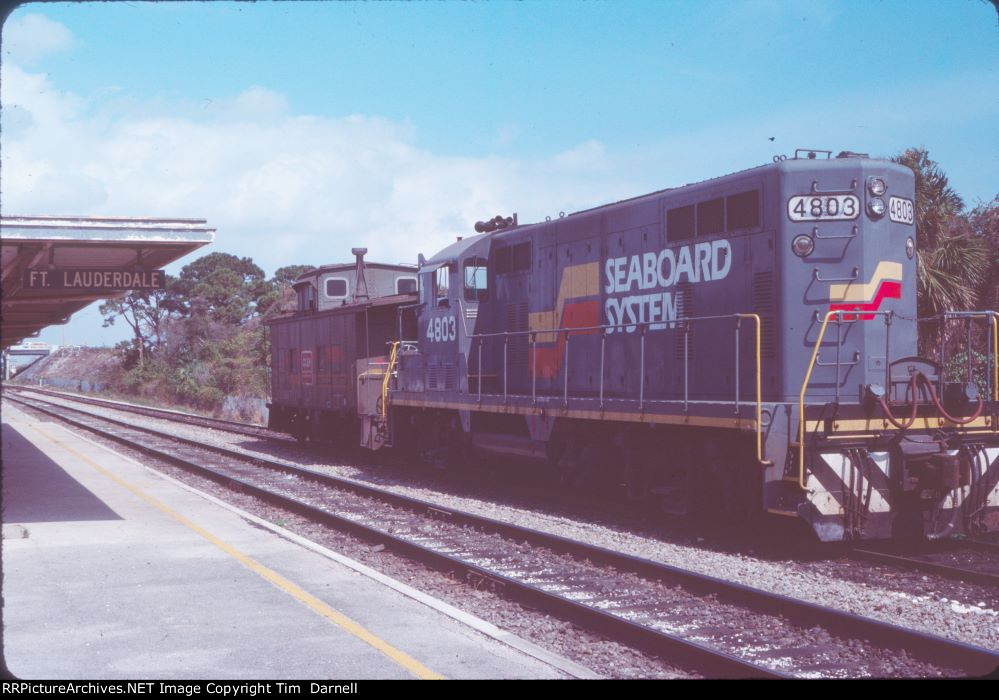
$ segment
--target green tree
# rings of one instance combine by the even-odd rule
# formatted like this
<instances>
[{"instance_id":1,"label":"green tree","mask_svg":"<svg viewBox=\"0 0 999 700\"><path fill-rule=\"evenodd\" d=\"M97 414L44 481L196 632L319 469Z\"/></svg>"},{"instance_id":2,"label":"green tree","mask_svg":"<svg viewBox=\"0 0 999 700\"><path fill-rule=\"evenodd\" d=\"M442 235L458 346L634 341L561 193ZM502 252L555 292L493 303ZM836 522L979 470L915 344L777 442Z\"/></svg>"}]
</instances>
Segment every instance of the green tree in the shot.
<instances>
[{"instance_id":1,"label":"green tree","mask_svg":"<svg viewBox=\"0 0 999 700\"><path fill-rule=\"evenodd\" d=\"M987 270L984 284L980 294L979 304L982 308L995 310L999 309L999 193L989 202L980 204L968 214L968 222L973 233L987 244L989 251L986 262Z\"/></svg>"},{"instance_id":2,"label":"green tree","mask_svg":"<svg viewBox=\"0 0 999 700\"><path fill-rule=\"evenodd\" d=\"M288 265L278 269L268 283L268 289L261 297L257 306L258 313L265 317L281 312L289 299L294 297L290 292L292 284L302 274L317 269L312 265Z\"/></svg>"},{"instance_id":3,"label":"green tree","mask_svg":"<svg viewBox=\"0 0 999 700\"><path fill-rule=\"evenodd\" d=\"M100 305L99 312L104 318L102 327L111 327L120 317L133 330L133 345L140 366L144 364L146 351L162 345L164 324L170 308L168 288L174 281L167 275L165 288L153 290L131 290L120 297L109 299Z\"/></svg>"},{"instance_id":4,"label":"green tree","mask_svg":"<svg viewBox=\"0 0 999 700\"><path fill-rule=\"evenodd\" d=\"M950 310L996 309L999 301L999 229L999 197L965 214L963 200L952 188L946 175L937 163L929 157L927 148L911 148L892 159L911 168L915 175L917 254L917 310L920 318L933 317ZM962 367L969 356L978 358L974 364L982 364L985 358L979 353L985 346L985 327L980 324L971 328L971 343L969 347L965 322L923 323L920 328L920 354L935 357L942 343L946 345L948 357L961 359ZM951 369L951 376L958 377L962 374Z\"/></svg>"},{"instance_id":5,"label":"green tree","mask_svg":"<svg viewBox=\"0 0 999 700\"><path fill-rule=\"evenodd\" d=\"M892 159L909 167L915 174L915 205L918 258L917 304L920 317L933 316L947 310L964 310L976 307L989 274L989 247L986 239L974 230L964 212L964 202L950 185L948 178L938 164L929 157L927 149L922 147L909 149Z\"/></svg>"},{"instance_id":6,"label":"green tree","mask_svg":"<svg viewBox=\"0 0 999 700\"><path fill-rule=\"evenodd\" d=\"M273 282L280 284L286 284L290 286L304 273L311 272L317 269L314 265L288 265L277 269L273 278Z\"/></svg>"},{"instance_id":7,"label":"green tree","mask_svg":"<svg viewBox=\"0 0 999 700\"><path fill-rule=\"evenodd\" d=\"M171 302L178 313L184 316L205 318L228 325L239 325L257 312L258 302L270 289L263 272L250 258L239 258L231 254L216 252L202 257L184 267L175 283L170 288Z\"/></svg>"},{"instance_id":8,"label":"green tree","mask_svg":"<svg viewBox=\"0 0 999 700\"><path fill-rule=\"evenodd\" d=\"M928 151L925 147L909 149L891 159L896 162L909 167L915 174L915 192L916 224L919 247L925 249L936 249L941 238L947 234L954 220L964 209L964 203L960 196L951 188L948 178L936 162L929 158Z\"/></svg>"}]
</instances>

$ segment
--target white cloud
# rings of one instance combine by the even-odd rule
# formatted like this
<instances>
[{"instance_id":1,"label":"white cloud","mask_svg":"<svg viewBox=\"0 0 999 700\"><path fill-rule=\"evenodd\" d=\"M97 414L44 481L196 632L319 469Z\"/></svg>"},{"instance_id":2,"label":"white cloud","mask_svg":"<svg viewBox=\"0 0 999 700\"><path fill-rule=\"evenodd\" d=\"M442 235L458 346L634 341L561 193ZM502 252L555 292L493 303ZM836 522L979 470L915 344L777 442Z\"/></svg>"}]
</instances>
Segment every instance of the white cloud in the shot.
<instances>
[{"instance_id":1,"label":"white cloud","mask_svg":"<svg viewBox=\"0 0 999 700\"><path fill-rule=\"evenodd\" d=\"M39 14L26 14L10 18L4 23L2 40L4 61L11 61L23 65L30 65L47 55L72 48L75 43L72 33L62 24Z\"/></svg>"},{"instance_id":2,"label":"white cloud","mask_svg":"<svg viewBox=\"0 0 999 700\"><path fill-rule=\"evenodd\" d=\"M47 78L5 60L2 70L3 199L5 213L202 217L219 230L215 249L253 257L268 273L285 264L348 261L351 246L368 246L371 260L414 261L418 252L430 255L459 235L470 235L474 221L517 212L524 223L710 177L768 161L774 153L789 153L797 146L848 148L883 156L923 142L926 128L957 123L973 125L995 114L994 100L960 101L957 96L983 83L980 76L933 84L929 92L947 97L920 109L914 85L894 85L876 100L845 92L821 104L799 104L768 115L720 121L692 130L667 129L654 141L629 150L610 149L594 138L559 152L530 157L440 155L420 146L414 126L368 115L333 117L295 114L284 95L261 86L200 102L156 100L141 103L112 90L85 99L60 90Z\"/></svg>"},{"instance_id":3,"label":"white cloud","mask_svg":"<svg viewBox=\"0 0 999 700\"><path fill-rule=\"evenodd\" d=\"M5 213L203 217L218 230L215 249L251 257L267 271L293 263L325 263L348 259L351 246L368 246L371 260L414 261L418 252L432 254L458 236L471 234L474 221L517 211L525 222L632 194L635 184L610 175L609 159L601 142L590 140L559 154L534 159L441 156L418 146L413 126L363 114L334 118L293 114L283 95L259 86L202 104L125 104L114 95L90 104L74 95L58 91L46 78L6 63L3 68L3 187Z\"/></svg>"}]
</instances>

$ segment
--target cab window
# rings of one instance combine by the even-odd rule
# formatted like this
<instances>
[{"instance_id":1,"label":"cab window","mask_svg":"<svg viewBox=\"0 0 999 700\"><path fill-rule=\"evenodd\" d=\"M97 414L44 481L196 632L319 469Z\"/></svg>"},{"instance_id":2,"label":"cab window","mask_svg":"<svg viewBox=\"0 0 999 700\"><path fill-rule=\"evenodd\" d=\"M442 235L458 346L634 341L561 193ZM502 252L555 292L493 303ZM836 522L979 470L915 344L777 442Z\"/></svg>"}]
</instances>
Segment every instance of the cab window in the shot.
<instances>
[{"instance_id":1,"label":"cab window","mask_svg":"<svg viewBox=\"0 0 999 700\"><path fill-rule=\"evenodd\" d=\"M482 301L486 299L488 288L487 259L480 257L472 257L464 261L464 297L466 301Z\"/></svg>"},{"instance_id":2,"label":"cab window","mask_svg":"<svg viewBox=\"0 0 999 700\"><path fill-rule=\"evenodd\" d=\"M435 297L437 306L444 306L448 305L449 282L449 265L441 265L435 272Z\"/></svg>"}]
</instances>

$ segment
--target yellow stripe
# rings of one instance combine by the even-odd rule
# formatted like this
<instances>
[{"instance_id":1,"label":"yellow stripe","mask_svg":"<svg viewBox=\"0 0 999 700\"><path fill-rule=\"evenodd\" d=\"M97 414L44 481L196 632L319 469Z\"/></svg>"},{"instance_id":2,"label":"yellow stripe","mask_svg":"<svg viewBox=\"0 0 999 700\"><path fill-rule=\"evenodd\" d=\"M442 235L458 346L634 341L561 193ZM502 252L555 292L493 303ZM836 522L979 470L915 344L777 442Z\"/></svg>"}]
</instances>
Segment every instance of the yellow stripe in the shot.
<instances>
[{"instance_id":1,"label":"yellow stripe","mask_svg":"<svg viewBox=\"0 0 999 700\"><path fill-rule=\"evenodd\" d=\"M872 301L880 284L885 280L902 281L903 269L901 263L895 262L882 261L878 265L869 284L856 284L852 283L842 284L834 284L830 286L830 302L868 302Z\"/></svg>"},{"instance_id":2,"label":"yellow stripe","mask_svg":"<svg viewBox=\"0 0 999 700\"><path fill-rule=\"evenodd\" d=\"M485 404L441 401L393 398L393 406L448 409L526 415L542 415L565 418L574 418L596 420L608 420L654 424L683 425L703 427L715 427L748 430L756 430L756 421L751 419L725 418L647 413L598 410L570 409L550 404L535 406L519 406L507 404Z\"/></svg>"},{"instance_id":3,"label":"yellow stripe","mask_svg":"<svg viewBox=\"0 0 999 700\"><path fill-rule=\"evenodd\" d=\"M599 295L599 263L591 262L565 267L561 278L555 308L547 311L529 313L529 329L533 331L548 330L558 328L560 324L565 303L569 299ZM547 342L551 340L538 337L538 341Z\"/></svg>"},{"instance_id":4,"label":"yellow stripe","mask_svg":"<svg viewBox=\"0 0 999 700\"><path fill-rule=\"evenodd\" d=\"M416 676L422 679L443 679L444 677L427 668L404 652L392 646L352 620L274 571L251 558L173 510L155 498L117 476L64 443L46 433L32 424L33 429L80 460L85 462L102 474L147 502L165 514L189 528L237 560L249 569L343 629L376 649Z\"/></svg>"},{"instance_id":5,"label":"yellow stripe","mask_svg":"<svg viewBox=\"0 0 999 700\"><path fill-rule=\"evenodd\" d=\"M956 428L963 431L978 429L987 432L992 422L990 417L982 416L966 424L956 424L943 418L933 417L918 417L908 430L935 430L941 427ZM833 431L874 431L895 430L894 426L884 419L841 419L833 421ZM825 428L825 421L811 421L806 421L806 432L823 432ZM997 430L993 427L992 432Z\"/></svg>"}]
</instances>

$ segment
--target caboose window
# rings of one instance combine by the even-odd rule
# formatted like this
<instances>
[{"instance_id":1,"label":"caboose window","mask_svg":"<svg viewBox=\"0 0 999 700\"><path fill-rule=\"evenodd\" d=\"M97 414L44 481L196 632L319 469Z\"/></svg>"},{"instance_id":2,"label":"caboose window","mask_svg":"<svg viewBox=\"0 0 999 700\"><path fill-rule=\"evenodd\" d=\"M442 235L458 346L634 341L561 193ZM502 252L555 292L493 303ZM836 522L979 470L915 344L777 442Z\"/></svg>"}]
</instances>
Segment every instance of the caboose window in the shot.
<instances>
[{"instance_id":1,"label":"caboose window","mask_svg":"<svg viewBox=\"0 0 999 700\"><path fill-rule=\"evenodd\" d=\"M416 277L398 277L396 280L396 294L412 293L417 291L417 281Z\"/></svg>"},{"instance_id":2,"label":"caboose window","mask_svg":"<svg viewBox=\"0 0 999 700\"><path fill-rule=\"evenodd\" d=\"M312 285L304 285L298 288L298 307L300 311L305 311L315 309L315 291Z\"/></svg>"},{"instance_id":3,"label":"caboose window","mask_svg":"<svg viewBox=\"0 0 999 700\"><path fill-rule=\"evenodd\" d=\"M464 261L464 298L468 301L481 301L486 298L487 288L487 259L479 257L473 257Z\"/></svg>"},{"instance_id":4,"label":"caboose window","mask_svg":"<svg viewBox=\"0 0 999 700\"><path fill-rule=\"evenodd\" d=\"M759 190L753 190L726 197L727 231L756 228L760 225Z\"/></svg>"},{"instance_id":5,"label":"caboose window","mask_svg":"<svg viewBox=\"0 0 999 700\"><path fill-rule=\"evenodd\" d=\"M697 204L697 236L706 236L721 233L725 230L724 221L725 210L723 198L719 198L703 202Z\"/></svg>"},{"instance_id":6,"label":"caboose window","mask_svg":"<svg viewBox=\"0 0 999 700\"><path fill-rule=\"evenodd\" d=\"M298 374L298 350L294 348L288 350L288 370L290 374Z\"/></svg>"},{"instance_id":7,"label":"caboose window","mask_svg":"<svg viewBox=\"0 0 999 700\"><path fill-rule=\"evenodd\" d=\"M689 239L694 237L695 208L693 204L688 206L671 209L667 212L667 240L670 241Z\"/></svg>"},{"instance_id":8,"label":"caboose window","mask_svg":"<svg viewBox=\"0 0 999 700\"><path fill-rule=\"evenodd\" d=\"M340 278L333 278L325 280L325 293L328 298L344 298L348 296L348 283L346 279Z\"/></svg>"}]
</instances>

